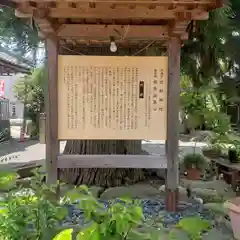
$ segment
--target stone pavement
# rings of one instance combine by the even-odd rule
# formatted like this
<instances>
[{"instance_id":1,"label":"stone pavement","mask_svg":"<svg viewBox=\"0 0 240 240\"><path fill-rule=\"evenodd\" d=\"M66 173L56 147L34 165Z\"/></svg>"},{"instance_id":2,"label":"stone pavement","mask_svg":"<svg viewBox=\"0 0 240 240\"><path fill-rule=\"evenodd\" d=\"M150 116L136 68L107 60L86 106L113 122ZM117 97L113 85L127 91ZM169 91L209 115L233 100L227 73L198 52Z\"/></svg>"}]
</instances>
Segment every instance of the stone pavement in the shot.
<instances>
[{"instance_id":1,"label":"stone pavement","mask_svg":"<svg viewBox=\"0 0 240 240\"><path fill-rule=\"evenodd\" d=\"M26 140L22 143L19 143L17 136L17 129L14 137L10 142L2 143L0 145L0 164L3 164L3 159L6 166L6 161L12 165L13 164L14 166L19 164L24 165L30 163L30 162L38 164L44 164L46 147L45 144L41 144L36 140ZM143 141L142 145L144 150L150 153L150 154L157 155L164 152L165 148L164 141ZM180 152L184 154L195 151L196 152L201 153L201 148L207 144L203 143L183 142L179 142ZM60 142L60 151L63 152L65 144L65 142Z\"/></svg>"},{"instance_id":2,"label":"stone pavement","mask_svg":"<svg viewBox=\"0 0 240 240\"><path fill-rule=\"evenodd\" d=\"M45 159L46 144L40 144L39 141L35 140L25 140L25 142L21 143L17 139L13 139L10 141L5 143L1 143L0 146L0 164L2 164L2 166L6 166L7 164L10 166L22 166L35 164L38 165L44 165ZM63 151L65 144L65 142L61 142L60 147L61 152Z\"/></svg>"}]
</instances>

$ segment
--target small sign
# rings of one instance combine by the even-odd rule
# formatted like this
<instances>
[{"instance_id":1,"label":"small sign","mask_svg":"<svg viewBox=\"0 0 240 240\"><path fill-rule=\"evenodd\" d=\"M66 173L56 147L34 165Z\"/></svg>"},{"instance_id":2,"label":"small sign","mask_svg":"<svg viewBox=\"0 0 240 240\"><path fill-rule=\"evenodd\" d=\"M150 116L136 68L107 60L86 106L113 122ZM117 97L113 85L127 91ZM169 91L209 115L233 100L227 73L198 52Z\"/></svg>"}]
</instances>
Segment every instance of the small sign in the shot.
<instances>
[{"instance_id":1,"label":"small sign","mask_svg":"<svg viewBox=\"0 0 240 240\"><path fill-rule=\"evenodd\" d=\"M0 80L0 97L4 97L5 85L5 84L4 80Z\"/></svg>"}]
</instances>

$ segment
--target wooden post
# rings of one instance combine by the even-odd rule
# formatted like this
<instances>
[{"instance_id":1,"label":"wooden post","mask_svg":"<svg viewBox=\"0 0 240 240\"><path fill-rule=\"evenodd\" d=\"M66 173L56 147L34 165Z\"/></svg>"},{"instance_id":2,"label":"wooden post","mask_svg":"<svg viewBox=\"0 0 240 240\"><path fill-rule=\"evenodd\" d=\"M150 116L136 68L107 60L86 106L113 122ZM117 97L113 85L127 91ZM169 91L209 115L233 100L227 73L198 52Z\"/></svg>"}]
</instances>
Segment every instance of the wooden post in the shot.
<instances>
[{"instance_id":1,"label":"wooden post","mask_svg":"<svg viewBox=\"0 0 240 240\"><path fill-rule=\"evenodd\" d=\"M47 58L48 72L48 79L46 99L45 104L46 102L46 161L47 179L47 183L52 184L56 184L58 179L57 170L57 158L59 154L58 128L58 83L57 79L58 71L58 44L57 40L47 38L46 41Z\"/></svg>"},{"instance_id":2,"label":"wooden post","mask_svg":"<svg viewBox=\"0 0 240 240\"><path fill-rule=\"evenodd\" d=\"M166 194L166 207L168 211L177 211L178 194L179 174L178 146L179 136L179 111L180 89L180 53L181 47L179 38L170 38L168 45L168 93L167 98L168 102L167 111L167 138L166 143L167 169Z\"/></svg>"}]
</instances>

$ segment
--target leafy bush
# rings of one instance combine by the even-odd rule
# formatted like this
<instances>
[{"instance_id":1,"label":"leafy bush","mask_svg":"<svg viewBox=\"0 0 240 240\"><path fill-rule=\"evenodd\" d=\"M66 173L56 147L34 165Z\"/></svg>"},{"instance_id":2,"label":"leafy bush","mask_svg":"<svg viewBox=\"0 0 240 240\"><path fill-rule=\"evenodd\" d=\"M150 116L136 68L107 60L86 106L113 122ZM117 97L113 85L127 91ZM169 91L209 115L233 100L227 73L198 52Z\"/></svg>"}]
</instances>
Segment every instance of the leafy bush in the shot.
<instances>
[{"instance_id":1,"label":"leafy bush","mask_svg":"<svg viewBox=\"0 0 240 240\"><path fill-rule=\"evenodd\" d=\"M14 90L16 98L22 102L26 104L25 114L25 118L28 118L32 120L33 125L35 128L34 133L33 131L33 136L37 136L39 132L39 116L42 111L44 108L44 89L46 86L46 82L47 78L46 74L47 72L44 66L41 66L41 67L34 69L34 71L29 75L24 78L19 79L15 85L14 86Z\"/></svg>"},{"instance_id":2,"label":"leafy bush","mask_svg":"<svg viewBox=\"0 0 240 240\"><path fill-rule=\"evenodd\" d=\"M15 181L15 187L8 193L3 194L0 205L0 240L19 240L23 239L32 240L52 239L48 236L54 236L56 233L60 225L60 221L67 215L67 209L56 201L50 198L51 194L55 192L55 187L48 188L42 181L44 177L39 172L35 172L35 177L31 183L31 188L27 189L23 189L22 187L16 188L16 178L2 175L0 182L4 182L12 187Z\"/></svg>"},{"instance_id":3,"label":"leafy bush","mask_svg":"<svg viewBox=\"0 0 240 240\"><path fill-rule=\"evenodd\" d=\"M210 222L206 220L203 220L199 217L195 217L195 216L193 217L188 217L181 220L179 222L176 227L177 227L185 231L188 235L191 240L198 240L202 239L201 237L201 233L210 229L211 228L211 224Z\"/></svg>"},{"instance_id":4,"label":"leafy bush","mask_svg":"<svg viewBox=\"0 0 240 240\"><path fill-rule=\"evenodd\" d=\"M72 228L66 229L58 234L53 240L69 240L73 239L80 240L130 240L137 239L141 240L176 239L182 239L175 235L173 231L163 227L161 219L150 221L152 220L144 220L140 202L129 200L121 199L110 202L110 204L107 208L96 200L84 185L79 189L83 192L77 195L75 191L67 195L74 199L81 199L79 206L84 213L87 224L78 228ZM198 217L193 216L193 217L184 218L175 226L186 232L190 238L188 239L196 240L200 239L201 233L209 229L211 226L210 222L203 220ZM75 239L71 237L75 235Z\"/></svg>"},{"instance_id":5,"label":"leafy bush","mask_svg":"<svg viewBox=\"0 0 240 240\"><path fill-rule=\"evenodd\" d=\"M0 133L0 142L3 142L9 140L10 136L10 129L8 128L3 129Z\"/></svg>"},{"instance_id":6,"label":"leafy bush","mask_svg":"<svg viewBox=\"0 0 240 240\"><path fill-rule=\"evenodd\" d=\"M9 190L13 188L15 186L17 178L18 178L18 174L14 172L2 172L4 171L0 172L0 192L3 191Z\"/></svg>"},{"instance_id":7,"label":"leafy bush","mask_svg":"<svg viewBox=\"0 0 240 240\"><path fill-rule=\"evenodd\" d=\"M30 188L17 187L16 183L17 175L13 173L2 173L0 176L0 187L4 186L2 190L11 189L8 193L3 193L0 203L0 239L3 240L62 240L70 240L74 239L79 240L132 240L136 238L140 240L169 239L179 239L171 237L171 231L163 226L161 216L157 219L144 219L140 201L127 199L119 199L109 202L107 206L96 200L86 186L81 186L70 191L59 202L56 198L56 186L49 187L43 183L43 176L39 169L34 172L35 176L31 182ZM65 204L73 202L81 209L84 215L84 223L71 226L63 226L63 220L67 215L68 212ZM193 236L198 236L203 229L193 225L196 224L201 226L205 224L204 220L199 220L190 222L193 229L189 232L184 223L180 221L179 226L189 234L193 234Z\"/></svg>"},{"instance_id":8,"label":"leafy bush","mask_svg":"<svg viewBox=\"0 0 240 240\"><path fill-rule=\"evenodd\" d=\"M182 161L183 166L187 169L195 168L201 170L205 170L207 167L207 162L204 156L200 154L195 153L191 153L186 155L185 155L183 159L183 163Z\"/></svg>"},{"instance_id":9,"label":"leafy bush","mask_svg":"<svg viewBox=\"0 0 240 240\"><path fill-rule=\"evenodd\" d=\"M222 151L221 146L217 145L213 145L206 147L202 149L204 156L211 158L218 158L222 156Z\"/></svg>"},{"instance_id":10,"label":"leafy bush","mask_svg":"<svg viewBox=\"0 0 240 240\"><path fill-rule=\"evenodd\" d=\"M136 238L143 239L154 239L154 236L159 236L161 230L163 232L163 227L158 230L151 225L149 225L145 222L143 224L143 214L140 202L136 200L124 199L120 199L113 201L109 202L108 207L96 200L86 186L79 187L77 193L75 189L68 193L67 192L66 198L70 198L72 202L80 199L78 206L84 213L85 220L86 224L83 226L79 226L75 229L76 230L76 239L86 240L95 239L113 239L132 239ZM74 229L66 229L57 235L53 240L60 240L71 239Z\"/></svg>"}]
</instances>

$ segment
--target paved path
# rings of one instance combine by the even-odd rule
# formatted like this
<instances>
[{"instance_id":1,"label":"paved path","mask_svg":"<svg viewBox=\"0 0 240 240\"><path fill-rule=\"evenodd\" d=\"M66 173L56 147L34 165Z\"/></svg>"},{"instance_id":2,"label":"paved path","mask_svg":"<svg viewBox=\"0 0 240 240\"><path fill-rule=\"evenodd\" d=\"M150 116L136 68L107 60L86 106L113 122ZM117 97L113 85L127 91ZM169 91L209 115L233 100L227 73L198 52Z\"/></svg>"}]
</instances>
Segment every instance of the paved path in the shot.
<instances>
[{"instance_id":1,"label":"paved path","mask_svg":"<svg viewBox=\"0 0 240 240\"><path fill-rule=\"evenodd\" d=\"M0 164L6 165L6 161L11 165L22 164L24 165L31 162L35 164L44 164L46 147L45 144L41 144L35 140L27 140L23 143L19 143L17 138L15 138L8 143L4 143L0 144ZM149 142L143 141L143 149L151 154L155 155L162 154L165 150L164 141L151 141ZM179 142L180 151L186 153L195 151L201 153L201 147L207 145L203 143L198 143L196 144L192 142ZM65 144L65 142L60 142L60 151L63 152Z\"/></svg>"},{"instance_id":2,"label":"paved path","mask_svg":"<svg viewBox=\"0 0 240 240\"><path fill-rule=\"evenodd\" d=\"M38 141L34 140L27 140L23 143L19 143L16 139L14 139L8 143L4 143L0 145L0 164L4 164L6 167L6 163L11 164L8 166L20 166L18 165L25 166L26 164L30 164L39 165L39 164L44 165L45 159L46 144L40 144ZM63 151L65 144L64 142L60 144L61 153Z\"/></svg>"}]
</instances>

